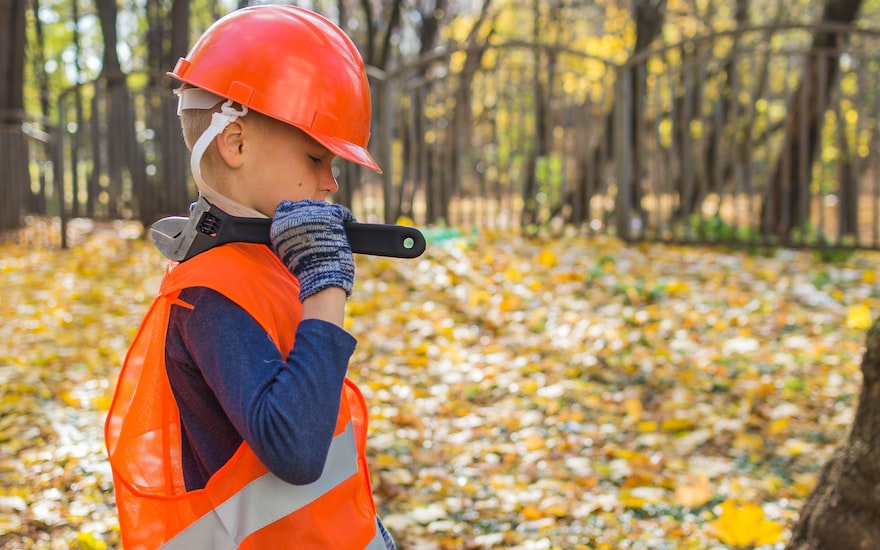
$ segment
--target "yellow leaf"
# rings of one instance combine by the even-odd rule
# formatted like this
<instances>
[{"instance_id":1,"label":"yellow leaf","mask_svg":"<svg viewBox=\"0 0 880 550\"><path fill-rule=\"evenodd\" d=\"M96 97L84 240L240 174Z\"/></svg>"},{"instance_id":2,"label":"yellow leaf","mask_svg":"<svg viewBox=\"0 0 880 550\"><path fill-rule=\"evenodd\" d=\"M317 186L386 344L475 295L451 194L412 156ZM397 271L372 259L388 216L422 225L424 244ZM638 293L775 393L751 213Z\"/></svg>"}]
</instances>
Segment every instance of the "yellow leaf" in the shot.
<instances>
[{"instance_id":1,"label":"yellow leaf","mask_svg":"<svg viewBox=\"0 0 880 550\"><path fill-rule=\"evenodd\" d=\"M782 456L795 457L803 454L812 448L806 441L793 438L786 441L780 450Z\"/></svg>"},{"instance_id":2,"label":"yellow leaf","mask_svg":"<svg viewBox=\"0 0 880 550\"><path fill-rule=\"evenodd\" d=\"M625 507L634 509L641 508L649 503L646 498L642 498L627 491L623 491L620 495L620 501Z\"/></svg>"},{"instance_id":3,"label":"yellow leaf","mask_svg":"<svg viewBox=\"0 0 880 550\"><path fill-rule=\"evenodd\" d=\"M95 537L93 533L89 532L79 532L76 537L76 541L77 547L81 550L106 550L108 546L106 542Z\"/></svg>"},{"instance_id":4,"label":"yellow leaf","mask_svg":"<svg viewBox=\"0 0 880 550\"><path fill-rule=\"evenodd\" d=\"M730 499L721 504L721 513L717 520L713 521L710 525L714 529L716 537L722 542L731 546L744 547L758 545L774 544L780 540L783 528L781 524L765 519L763 509L756 505L747 503L740 506Z\"/></svg>"},{"instance_id":5,"label":"yellow leaf","mask_svg":"<svg viewBox=\"0 0 880 550\"><path fill-rule=\"evenodd\" d=\"M672 281L666 284L666 292L672 295L684 294L689 291L689 286L687 282L683 281Z\"/></svg>"},{"instance_id":6,"label":"yellow leaf","mask_svg":"<svg viewBox=\"0 0 880 550\"><path fill-rule=\"evenodd\" d=\"M772 435L778 435L784 432L789 428L790 419L784 416L783 418L779 418L771 422L771 423L768 427L768 432Z\"/></svg>"},{"instance_id":7,"label":"yellow leaf","mask_svg":"<svg viewBox=\"0 0 880 550\"><path fill-rule=\"evenodd\" d=\"M555 267L559 262L557 257L549 248L544 248L539 254L537 259L539 264L546 267Z\"/></svg>"},{"instance_id":8,"label":"yellow leaf","mask_svg":"<svg viewBox=\"0 0 880 550\"><path fill-rule=\"evenodd\" d=\"M562 518L567 516L569 512L566 507L560 504L553 504L546 508L545 513L546 515L558 518Z\"/></svg>"},{"instance_id":9,"label":"yellow leaf","mask_svg":"<svg viewBox=\"0 0 880 550\"><path fill-rule=\"evenodd\" d=\"M391 468L399 466L399 459L395 456L388 454L383 453L376 456L374 462L378 468Z\"/></svg>"},{"instance_id":10,"label":"yellow leaf","mask_svg":"<svg viewBox=\"0 0 880 550\"><path fill-rule=\"evenodd\" d=\"M520 270L513 266L510 266L503 271L503 276L507 281L516 283L517 282L521 282L523 278L523 274Z\"/></svg>"},{"instance_id":11,"label":"yellow leaf","mask_svg":"<svg viewBox=\"0 0 880 550\"><path fill-rule=\"evenodd\" d=\"M688 431L694 429L694 421L687 418L668 418L670 419L663 420L661 424L661 429L664 431L675 432Z\"/></svg>"},{"instance_id":12,"label":"yellow leaf","mask_svg":"<svg viewBox=\"0 0 880 550\"><path fill-rule=\"evenodd\" d=\"M59 396L62 402L69 407L78 408L81 404L80 400L76 397L69 391L64 391Z\"/></svg>"},{"instance_id":13,"label":"yellow leaf","mask_svg":"<svg viewBox=\"0 0 880 550\"><path fill-rule=\"evenodd\" d=\"M812 473L807 473L797 474L793 476L793 482L789 488L796 497L802 498L806 498L814 488L817 480L817 474L810 472Z\"/></svg>"},{"instance_id":14,"label":"yellow leaf","mask_svg":"<svg viewBox=\"0 0 880 550\"><path fill-rule=\"evenodd\" d=\"M103 395L96 396L91 399L91 404L94 409L101 411L108 411L112 402L112 395L102 394Z\"/></svg>"},{"instance_id":15,"label":"yellow leaf","mask_svg":"<svg viewBox=\"0 0 880 550\"><path fill-rule=\"evenodd\" d=\"M639 422L643 413L643 406L641 400L638 398L632 397L624 400L624 407L629 418L634 422Z\"/></svg>"},{"instance_id":16,"label":"yellow leaf","mask_svg":"<svg viewBox=\"0 0 880 550\"><path fill-rule=\"evenodd\" d=\"M535 506L530 504L525 507L522 512L523 515L526 519L531 520L539 519L543 517L542 512Z\"/></svg>"},{"instance_id":17,"label":"yellow leaf","mask_svg":"<svg viewBox=\"0 0 880 550\"><path fill-rule=\"evenodd\" d=\"M732 444L735 449L748 452L757 452L764 449L764 439L762 435L756 434L744 433L740 432L734 438Z\"/></svg>"},{"instance_id":18,"label":"yellow leaf","mask_svg":"<svg viewBox=\"0 0 880 550\"><path fill-rule=\"evenodd\" d=\"M520 299L513 295L505 295L502 299L498 307L500 311L505 312L515 311L521 309L521 304Z\"/></svg>"},{"instance_id":19,"label":"yellow leaf","mask_svg":"<svg viewBox=\"0 0 880 550\"><path fill-rule=\"evenodd\" d=\"M709 478L705 476L700 476L690 483L677 487L675 491L675 499L680 505L693 508L701 506L710 500L712 495Z\"/></svg>"},{"instance_id":20,"label":"yellow leaf","mask_svg":"<svg viewBox=\"0 0 880 550\"><path fill-rule=\"evenodd\" d=\"M849 307L847 313L846 324L848 328L857 329L865 329L871 326L872 320L870 309L865 304L857 304Z\"/></svg>"},{"instance_id":21,"label":"yellow leaf","mask_svg":"<svg viewBox=\"0 0 880 550\"><path fill-rule=\"evenodd\" d=\"M544 438L538 435L531 435L525 439L525 446L528 451L534 451L542 449L546 447L546 444Z\"/></svg>"},{"instance_id":22,"label":"yellow leaf","mask_svg":"<svg viewBox=\"0 0 880 550\"><path fill-rule=\"evenodd\" d=\"M637 428L639 432L643 433L654 432L658 430L659 426L656 421L647 420L638 423Z\"/></svg>"}]
</instances>

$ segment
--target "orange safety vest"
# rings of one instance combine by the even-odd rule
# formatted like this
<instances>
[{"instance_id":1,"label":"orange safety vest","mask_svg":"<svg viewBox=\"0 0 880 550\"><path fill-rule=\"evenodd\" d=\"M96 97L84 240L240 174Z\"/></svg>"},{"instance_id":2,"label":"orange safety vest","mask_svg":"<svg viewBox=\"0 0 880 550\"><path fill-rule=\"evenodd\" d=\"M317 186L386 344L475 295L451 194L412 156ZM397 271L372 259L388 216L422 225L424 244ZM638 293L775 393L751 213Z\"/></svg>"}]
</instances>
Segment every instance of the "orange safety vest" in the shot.
<instances>
[{"instance_id":1,"label":"orange safety vest","mask_svg":"<svg viewBox=\"0 0 880 550\"><path fill-rule=\"evenodd\" d=\"M379 531L365 455L367 412L365 401L355 384L346 378L335 432L321 478L308 485L290 485L270 473L246 442L202 489L186 492L182 472L180 415L166 375L164 346L171 304L193 308L177 297L183 288L199 286L215 289L238 304L259 322L285 357L293 346L295 331L303 313L298 298L299 284L267 246L237 243L214 248L180 264L170 263L162 284L126 356L105 427L105 438L113 474L123 545L128 550L161 548L190 550L207 549L385 549L385 544Z\"/></svg>"}]
</instances>

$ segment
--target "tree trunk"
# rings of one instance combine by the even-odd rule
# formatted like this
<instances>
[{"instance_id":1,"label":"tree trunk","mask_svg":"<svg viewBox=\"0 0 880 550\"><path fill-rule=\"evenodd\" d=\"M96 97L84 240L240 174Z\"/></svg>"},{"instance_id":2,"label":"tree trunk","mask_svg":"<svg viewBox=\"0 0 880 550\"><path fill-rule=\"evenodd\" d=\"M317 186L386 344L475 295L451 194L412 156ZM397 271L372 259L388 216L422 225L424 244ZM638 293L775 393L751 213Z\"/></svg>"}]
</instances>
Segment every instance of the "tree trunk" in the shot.
<instances>
[{"instance_id":1,"label":"tree trunk","mask_svg":"<svg viewBox=\"0 0 880 550\"><path fill-rule=\"evenodd\" d=\"M838 72L837 51L845 35L839 30L819 30L814 37L811 50L808 54L801 84L794 93L789 105L785 126L785 139L769 181L761 218L762 232L786 240L794 229L803 227L809 220L809 187L813 164L817 156L829 94ZM826 0L821 22L850 24L855 20L863 0Z\"/></svg>"},{"instance_id":2,"label":"tree trunk","mask_svg":"<svg viewBox=\"0 0 880 550\"><path fill-rule=\"evenodd\" d=\"M95 0L103 36L104 54L101 74L102 88L96 91L93 113L93 119L103 109L107 134L100 135L101 128L97 128L96 143L93 152L94 166L99 167L91 177L96 178L102 169L107 169L109 203L100 207L105 208L108 217L115 218L128 212L134 205L120 203L122 197L146 188L146 163L137 136L134 108L128 87L126 76L122 71L116 48L118 41L116 28L118 11L117 0ZM131 186L130 193L122 193L126 183ZM126 182L125 172L129 177Z\"/></svg>"},{"instance_id":3,"label":"tree trunk","mask_svg":"<svg viewBox=\"0 0 880 550\"><path fill-rule=\"evenodd\" d=\"M523 206L521 224L522 228L527 231L535 231L542 221L540 195L547 192L546 181L539 181L538 167L540 162L547 159L550 148L551 122L549 118L554 75L556 69L557 55L549 48L541 48L541 35L558 25L559 4L555 3L543 3L539 0L535 0L533 5L535 21L533 29L534 57L533 95L534 99L534 110L532 114L534 129L533 144L527 154L522 193ZM542 4L547 6L546 19L541 12Z\"/></svg>"},{"instance_id":4,"label":"tree trunk","mask_svg":"<svg viewBox=\"0 0 880 550\"><path fill-rule=\"evenodd\" d=\"M492 0L483 0L482 7L465 40L465 44L467 48L466 57L457 80L452 120L447 137L447 146L450 164L448 173L451 180L450 190L462 190L464 163L473 149L472 136L473 126L472 98L474 93L471 84L473 78L480 69L490 39L496 32L494 24L489 27L484 38L480 38L480 31L487 19ZM430 42L423 44L422 51L426 53L433 47L438 35L437 24L430 25ZM450 212L452 196L451 193L444 198L447 202L443 207L444 212ZM464 220L466 224L474 220ZM445 1L441 9L445 9ZM441 6L438 1L437 6Z\"/></svg>"},{"instance_id":5,"label":"tree trunk","mask_svg":"<svg viewBox=\"0 0 880 550\"><path fill-rule=\"evenodd\" d=\"M425 190L427 203L426 222L431 223L447 217L450 180L455 172L451 165L445 165L443 170L437 171L433 163L444 154L448 162L453 159L448 150L439 150L438 145L428 143L424 138L427 126L423 105L425 92L416 89L410 96L412 118L401 118L401 133L412 138L402 140L404 163L395 169L400 173L396 198L394 194L393 182L386 184L383 191L385 199L385 220L391 222L401 215L413 215L411 207L413 198L420 188ZM374 18L368 7L369 2L363 2L363 9L367 16L366 56L365 63L384 70L391 63L393 39L401 24L405 6L400 0L396 0L392 3L386 3L379 18ZM431 53L436 47L442 22L438 17L446 12L448 0L434 0L418 12L420 23L417 29L420 58ZM374 124L388 115L385 110L394 108L381 100L389 95L374 96L373 115ZM432 65L423 64L406 74L408 79L416 80L423 79ZM377 31L378 19L387 19L385 34L380 37ZM356 189L351 184L345 188ZM378 89L384 90L387 83Z\"/></svg>"},{"instance_id":6,"label":"tree trunk","mask_svg":"<svg viewBox=\"0 0 880 550\"><path fill-rule=\"evenodd\" d=\"M34 76L39 92L40 113L42 117L41 125L46 133L51 136L45 143L45 157L54 160L56 138L50 121L52 116L50 101L50 87L49 78L45 68L45 39L42 21L37 15L40 9L40 0L31 0L31 12L34 16L34 27L35 41L33 47L33 58L31 64ZM39 181L38 192L30 197L31 201L27 206L27 210L39 215L45 215L47 211L47 203L50 183L47 179L47 170L40 169L38 175Z\"/></svg>"},{"instance_id":7,"label":"tree trunk","mask_svg":"<svg viewBox=\"0 0 880 550\"><path fill-rule=\"evenodd\" d=\"M609 136L608 141L618 163L625 162L630 166L628 181L619 181L619 194L629 194L623 202L625 208L618 207L617 218L618 234L624 238L630 237L630 224L634 216L640 218L643 231L648 218L641 205L642 198L641 181L642 177L641 156L641 131L639 113L646 87L646 71L643 63L629 68L629 86L627 103L622 105L616 102L609 116L609 128L613 128L612 132L623 131L625 140L621 142L623 147L628 148L629 155L626 161L620 160L625 152L617 150L615 136ZM631 10L636 29L636 39L631 58L647 50L656 38L662 33L666 11L666 0L634 0ZM616 119L620 109L629 114L630 123L628 128L616 128Z\"/></svg>"},{"instance_id":8,"label":"tree trunk","mask_svg":"<svg viewBox=\"0 0 880 550\"><path fill-rule=\"evenodd\" d=\"M3 33L0 42L0 92L0 110L3 114L0 122L7 124L11 122L20 121L23 102L25 35L25 14L26 4L25 0L6 0L0 4L0 29Z\"/></svg>"},{"instance_id":9,"label":"tree trunk","mask_svg":"<svg viewBox=\"0 0 880 550\"><path fill-rule=\"evenodd\" d=\"M718 97L713 99L713 116L705 119L699 111L706 85L700 77L692 78L690 84L675 101L675 113L684 113L675 120L687 117L676 124L678 129L674 133L676 148L680 156L678 168L673 174L675 181L674 185L679 197L676 216L679 220L687 221L693 214L700 214L700 206L709 193L722 191L726 180L733 171L733 158L725 149L725 136L729 134L736 107L735 91L739 86L735 62L736 53L731 50L718 76ZM736 0L734 12L735 27L738 32L748 27L750 0ZM702 140L702 147L693 143L685 147L685 133L690 131L691 123L699 118L705 126L706 137ZM687 60L695 65L702 71L701 54L691 54L681 51L682 60L690 56L696 58ZM690 170L691 177L686 179L681 168L685 166L702 166L702 170ZM682 63L684 71L693 70L686 63ZM699 157L703 158L700 164L694 160ZM709 79L717 77L706 74ZM685 106L690 106L689 113Z\"/></svg>"},{"instance_id":10,"label":"tree trunk","mask_svg":"<svg viewBox=\"0 0 880 550\"><path fill-rule=\"evenodd\" d=\"M3 168L5 177L1 179L0 192L4 198L0 203L0 231L16 228L20 226L22 212L26 198L30 191L27 142L21 128L24 111L23 91L24 87L25 19L26 0L6 0L0 3L0 86L0 164Z\"/></svg>"},{"instance_id":11,"label":"tree trunk","mask_svg":"<svg viewBox=\"0 0 880 550\"><path fill-rule=\"evenodd\" d=\"M162 151L159 182L147 183L146 193L139 193L140 201L140 217L144 224L150 224L156 219L172 213L184 212L194 197L194 187L187 181L189 157L181 134L179 121L177 115L177 99L170 90L178 85L177 81L163 77L156 80L155 91L156 95L152 100L152 105L158 105L150 115L156 139ZM174 0L170 10L170 41L164 41L156 55L164 63L153 69L157 76L172 68L178 59L186 55L190 39L189 26L191 13L189 0ZM154 200L146 201L146 194L151 194Z\"/></svg>"},{"instance_id":12,"label":"tree trunk","mask_svg":"<svg viewBox=\"0 0 880 550\"><path fill-rule=\"evenodd\" d=\"M867 333L866 348L861 367L863 382L852 430L847 443L837 450L829 462L825 465L815 488L802 509L787 550L871 550L880 548L880 320L876 320Z\"/></svg>"}]
</instances>

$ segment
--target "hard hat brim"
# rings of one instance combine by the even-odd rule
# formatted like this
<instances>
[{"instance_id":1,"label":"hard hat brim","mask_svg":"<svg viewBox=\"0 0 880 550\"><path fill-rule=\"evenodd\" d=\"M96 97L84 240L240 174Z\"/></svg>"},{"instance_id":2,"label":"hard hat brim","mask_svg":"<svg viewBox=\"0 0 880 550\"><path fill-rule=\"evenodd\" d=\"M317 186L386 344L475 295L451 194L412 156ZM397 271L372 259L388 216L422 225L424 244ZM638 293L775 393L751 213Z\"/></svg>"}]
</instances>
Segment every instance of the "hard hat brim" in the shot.
<instances>
[{"instance_id":1,"label":"hard hat brim","mask_svg":"<svg viewBox=\"0 0 880 550\"><path fill-rule=\"evenodd\" d=\"M383 173L377 163L368 150L345 140L311 132L306 132L313 138L337 156L365 167L379 174Z\"/></svg>"}]
</instances>

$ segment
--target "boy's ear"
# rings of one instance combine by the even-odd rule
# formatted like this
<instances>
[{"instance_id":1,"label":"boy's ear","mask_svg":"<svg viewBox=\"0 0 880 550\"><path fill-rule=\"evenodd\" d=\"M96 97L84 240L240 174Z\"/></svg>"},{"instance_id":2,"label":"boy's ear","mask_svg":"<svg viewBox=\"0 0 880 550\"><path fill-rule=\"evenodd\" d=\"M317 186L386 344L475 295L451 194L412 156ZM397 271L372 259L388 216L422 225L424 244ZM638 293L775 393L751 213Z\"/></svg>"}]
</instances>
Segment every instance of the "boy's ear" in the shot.
<instances>
[{"instance_id":1,"label":"boy's ear","mask_svg":"<svg viewBox=\"0 0 880 550\"><path fill-rule=\"evenodd\" d=\"M228 125L216 138L216 142L220 156L227 165L231 168L240 168L244 161L244 142L248 130L246 121L239 119Z\"/></svg>"}]
</instances>

